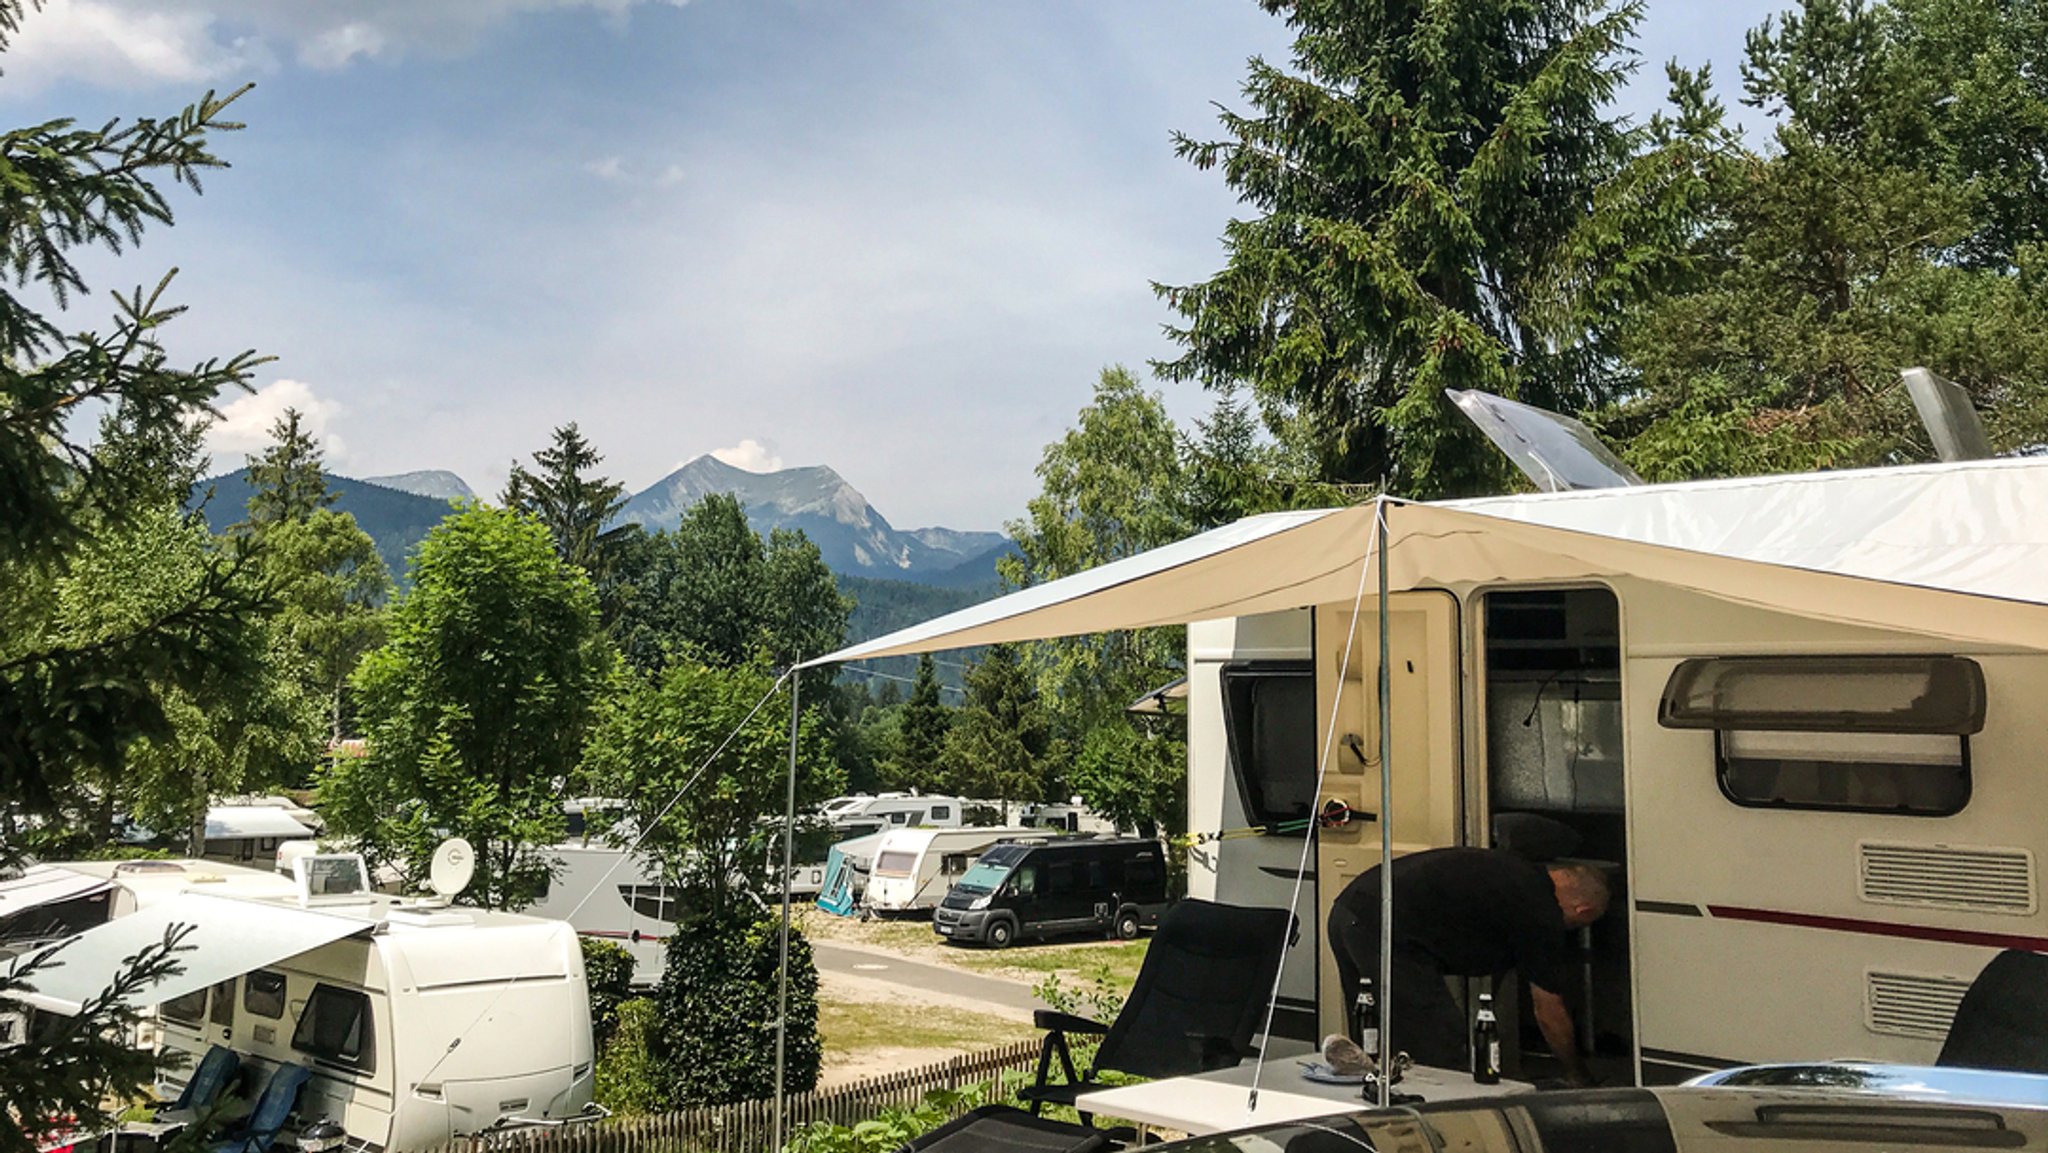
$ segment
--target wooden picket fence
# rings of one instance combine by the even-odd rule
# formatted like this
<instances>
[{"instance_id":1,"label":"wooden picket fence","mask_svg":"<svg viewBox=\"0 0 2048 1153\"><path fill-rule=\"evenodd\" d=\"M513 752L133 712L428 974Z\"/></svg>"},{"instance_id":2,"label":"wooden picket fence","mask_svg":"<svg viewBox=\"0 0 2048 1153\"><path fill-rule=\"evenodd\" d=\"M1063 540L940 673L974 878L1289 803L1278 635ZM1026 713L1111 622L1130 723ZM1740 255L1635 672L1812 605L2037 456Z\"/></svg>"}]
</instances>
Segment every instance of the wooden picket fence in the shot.
<instances>
[{"instance_id":1,"label":"wooden picket fence","mask_svg":"<svg viewBox=\"0 0 2048 1153\"><path fill-rule=\"evenodd\" d=\"M531 1127L460 1138L433 1149L429 1153L771 1153L774 1100L764 1099L663 1114L627 1117L553 1127ZM817 1120L845 1126L873 1118L886 1109L915 1106L934 1090L957 1090L1002 1078L1008 1072L1034 1073L1041 1043L1026 1041L828 1089L787 1097L784 1139Z\"/></svg>"}]
</instances>

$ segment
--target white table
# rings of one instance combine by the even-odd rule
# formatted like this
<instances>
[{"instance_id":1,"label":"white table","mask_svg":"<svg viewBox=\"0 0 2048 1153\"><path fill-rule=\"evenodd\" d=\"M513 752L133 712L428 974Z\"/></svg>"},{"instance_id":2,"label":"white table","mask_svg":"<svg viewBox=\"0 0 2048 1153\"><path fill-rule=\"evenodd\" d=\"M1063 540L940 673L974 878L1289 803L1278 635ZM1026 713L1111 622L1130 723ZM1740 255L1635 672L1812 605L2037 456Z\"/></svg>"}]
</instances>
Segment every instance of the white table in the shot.
<instances>
[{"instance_id":1,"label":"white table","mask_svg":"<svg viewBox=\"0 0 2048 1153\"><path fill-rule=\"evenodd\" d=\"M1363 1099L1359 1085L1333 1085L1306 1080L1296 1056L1269 1058L1260 1075L1256 1110L1246 1108L1255 1068L1252 1062L1213 1072L1093 1091L1079 1096L1076 1107L1091 1114L1126 1119L1147 1126L1201 1135L1258 1125L1294 1121L1374 1107ZM1436 1101L1503 1096L1533 1089L1528 1083L1505 1080L1493 1085L1479 1085L1465 1072L1418 1066L1408 1070L1394 1090Z\"/></svg>"}]
</instances>

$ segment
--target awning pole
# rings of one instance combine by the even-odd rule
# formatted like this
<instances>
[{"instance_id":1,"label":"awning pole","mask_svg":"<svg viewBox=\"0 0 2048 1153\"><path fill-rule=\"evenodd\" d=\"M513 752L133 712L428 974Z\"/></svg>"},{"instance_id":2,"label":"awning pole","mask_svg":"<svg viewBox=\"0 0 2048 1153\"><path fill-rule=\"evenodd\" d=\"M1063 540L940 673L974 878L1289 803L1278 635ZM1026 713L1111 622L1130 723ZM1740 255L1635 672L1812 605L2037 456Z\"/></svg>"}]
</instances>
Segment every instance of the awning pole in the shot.
<instances>
[{"instance_id":1,"label":"awning pole","mask_svg":"<svg viewBox=\"0 0 2048 1153\"><path fill-rule=\"evenodd\" d=\"M1375 528L1377 535L1379 655L1378 697L1381 792L1378 823L1381 835L1380 881L1381 885L1379 974L1377 991L1380 1013L1379 1104L1383 1109L1391 1104L1392 1022L1391 954L1393 937L1392 818L1392 785L1390 693L1389 580L1387 565L1388 539L1385 496L1380 497L1376 511Z\"/></svg>"},{"instance_id":2,"label":"awning pole","mask_svg":"<svg viewBox=\"0 0 2048 1153\"><path fill-rule=\"evenodd\" d=\"M791 886L799 724L800 671L801 657L792 662L789 756L782 858L781 924L775 1059L773 1138L770 1149L779 1152L784 1146L786 1098L785 1089L789 962L789 944L791 929Z\"/></svg>"}]
</instances>

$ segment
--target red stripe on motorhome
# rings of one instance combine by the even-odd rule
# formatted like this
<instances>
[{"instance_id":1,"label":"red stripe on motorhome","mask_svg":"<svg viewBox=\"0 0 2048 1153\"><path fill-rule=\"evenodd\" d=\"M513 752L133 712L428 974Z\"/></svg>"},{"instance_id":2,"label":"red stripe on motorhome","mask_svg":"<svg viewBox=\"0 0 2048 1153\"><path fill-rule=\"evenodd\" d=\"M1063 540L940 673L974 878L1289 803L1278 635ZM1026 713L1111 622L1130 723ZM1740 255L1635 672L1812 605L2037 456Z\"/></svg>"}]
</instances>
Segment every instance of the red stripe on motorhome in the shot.
<instances>
[{"instance_id":1,"label":"red stripe on motorhome","mask_svg":"<svg viewBox=\"0 0 2048 1153\"><path fill-rule=\"evenodd\" d=\"M637 935L629 932L593 930L579 930L579 935L583 936L607 939L655 942L661 942L667 940L666 936L641 933Z\"/></svg>"},{"instance_id":2,"label":"red stripe on motorhome","mask_svg":"<svg viewBox=\"0 0 2048 1153\"><path fill-rule=\"evenodd\" d=\"M1710 915L1719 918L1888 937L2048 953L2048 938L2011 934L1867 920L1862 919L1730 906L1708 905Z\"/></svg>"}]
</instances>

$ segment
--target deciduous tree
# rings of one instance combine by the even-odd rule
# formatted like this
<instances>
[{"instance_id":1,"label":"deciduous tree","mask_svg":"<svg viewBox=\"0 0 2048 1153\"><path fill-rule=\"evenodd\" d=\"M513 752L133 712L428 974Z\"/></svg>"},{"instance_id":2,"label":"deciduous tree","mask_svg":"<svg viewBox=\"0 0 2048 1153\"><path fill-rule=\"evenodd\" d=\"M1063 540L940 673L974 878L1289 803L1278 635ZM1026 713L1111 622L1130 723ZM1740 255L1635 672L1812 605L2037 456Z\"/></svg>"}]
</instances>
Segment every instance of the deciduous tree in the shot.
<instances>
[{"instance_id":1,"label":"deciduous tree","mask_svg":"<svg viewBox=\"0 0 2048 1153\"><path fill-rule=\"evenodd\" d=\"M544 526L510 510L471 506L448 518L422 541L412 566L413 588L391 608L388 641L365 658L352 680L370 753L324 767L319 790L330 830L356 840L375 860L395 864L411 879L423 878L431 852L442 836L465 836L477 850L478 874L465 899L489 907L519 907L537 896L551 866L539 848L559 839L563 826L560 789L577 765L594 703L613 663L587 575L558 558Z\"/></svg>"}]
</instances>

